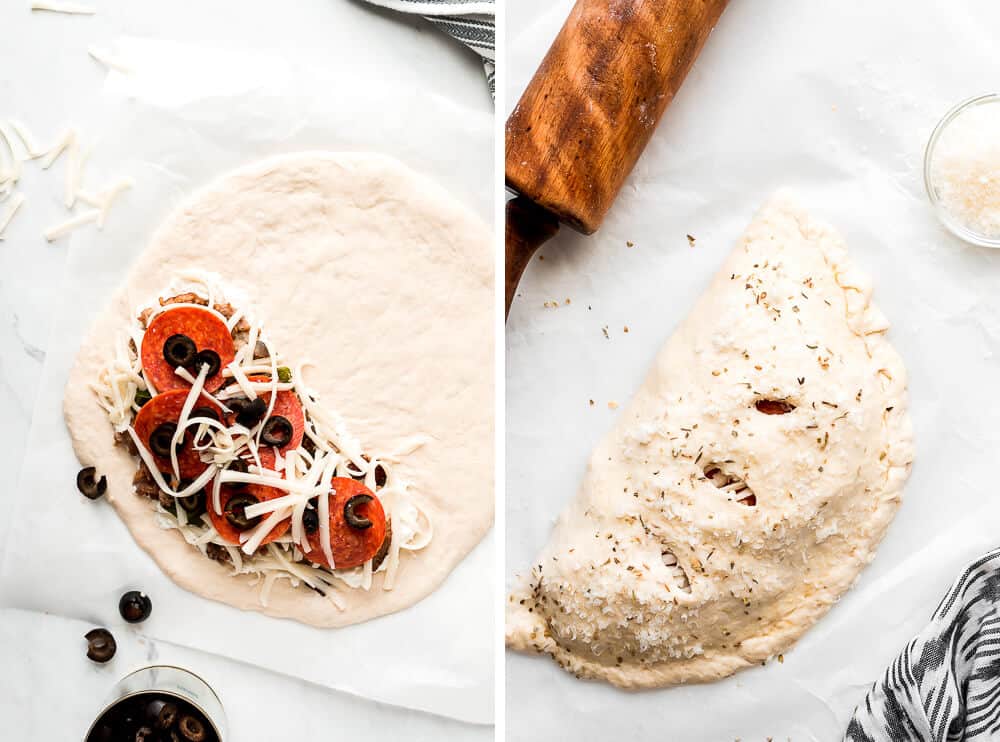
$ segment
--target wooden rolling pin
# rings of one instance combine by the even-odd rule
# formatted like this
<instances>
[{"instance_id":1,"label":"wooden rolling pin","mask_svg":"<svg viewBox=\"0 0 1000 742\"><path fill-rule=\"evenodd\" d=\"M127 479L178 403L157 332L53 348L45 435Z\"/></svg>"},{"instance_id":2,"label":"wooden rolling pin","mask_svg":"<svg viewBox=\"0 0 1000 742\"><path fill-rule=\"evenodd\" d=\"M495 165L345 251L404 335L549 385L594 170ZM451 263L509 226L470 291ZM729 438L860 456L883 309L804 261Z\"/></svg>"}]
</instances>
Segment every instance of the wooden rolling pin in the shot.
<instances>
[{"instance_id":1,"label":"wooden rolling pin","mask_svg":"<svg viewBox=\"0 0 1000 742\"><path fill-rule=\"evenodd\" d=\"M506 184L518 196L507 205L506 246L506 301L508 313L522 273L538 247L554 235L560 222L588 235L597 230L729 0L579 0L506 124Z\"/></svg>"}]
</instances>

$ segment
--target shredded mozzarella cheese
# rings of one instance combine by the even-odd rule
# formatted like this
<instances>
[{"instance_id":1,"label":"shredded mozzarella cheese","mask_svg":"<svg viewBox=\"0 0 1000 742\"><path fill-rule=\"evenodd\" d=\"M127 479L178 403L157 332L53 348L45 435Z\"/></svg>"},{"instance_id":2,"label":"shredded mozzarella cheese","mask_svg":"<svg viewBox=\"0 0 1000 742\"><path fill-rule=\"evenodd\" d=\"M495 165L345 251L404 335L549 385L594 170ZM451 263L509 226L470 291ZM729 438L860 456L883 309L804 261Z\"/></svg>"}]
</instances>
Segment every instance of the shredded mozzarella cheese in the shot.
<instances>
[{"instance_id":1,"label":"shredded mozzarella cheese","mask_svg":"<svg viewBox=\"0 0 1000 742\"><path fill-rule=\"evenodd\" d=\"M99 210L90 210L72 218L63 223L52 227L48 229L43 233L45 238L48 242L52 242L72 232L78 228L97 221L100 215Z\"/></svg>"}]
</instances>

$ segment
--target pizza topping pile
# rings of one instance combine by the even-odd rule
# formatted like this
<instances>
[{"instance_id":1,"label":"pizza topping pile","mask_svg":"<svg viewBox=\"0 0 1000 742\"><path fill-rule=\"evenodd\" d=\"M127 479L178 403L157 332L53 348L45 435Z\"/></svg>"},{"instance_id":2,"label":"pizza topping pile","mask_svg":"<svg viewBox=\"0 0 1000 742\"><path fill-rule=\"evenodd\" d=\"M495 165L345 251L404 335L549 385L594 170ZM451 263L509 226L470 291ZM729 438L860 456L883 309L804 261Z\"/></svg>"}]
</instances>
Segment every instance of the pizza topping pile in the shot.
<instances>
[{"instance_id":1,"label":"pizza topping pile","mask_svg":"<svg viewBox=\"0 0 1000 742\"><path fill-rule=\"evenodd\" d=\"M342 608L341 588L370 589L375 571L385 571L384 589L392 589L402 552L422 549L432 540L432 524L392 470L391 461L368 455L346 431L340 418L319 406L316 396L303 384L301 365L294 370L283 363L258 322L223 299L214 276L184 276L152 306L142 308L128 336L120 338L113 356L93 388L116 430L118 441L140 458L135 493L155 498L161 526L178 529L185 539L208 557L231 565L236 574L252 574L260 580L262 602L266 605L271 586L280 578L311 588Z\"/></svg>"}]
</instances>

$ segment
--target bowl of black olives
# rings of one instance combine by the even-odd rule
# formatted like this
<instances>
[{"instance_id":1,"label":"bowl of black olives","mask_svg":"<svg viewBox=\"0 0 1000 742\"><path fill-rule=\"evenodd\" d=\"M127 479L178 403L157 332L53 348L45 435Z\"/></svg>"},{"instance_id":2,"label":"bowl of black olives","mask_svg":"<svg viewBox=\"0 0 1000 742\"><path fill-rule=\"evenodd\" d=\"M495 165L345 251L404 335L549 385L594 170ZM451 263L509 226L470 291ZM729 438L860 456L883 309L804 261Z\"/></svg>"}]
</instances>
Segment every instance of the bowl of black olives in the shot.
<instances>
[{"instance_id":1,"label":"bowl of black olives","mask_svg":"<svg viewBox=\"0 0 1000 742\"><path fill-rule=\"evenodd\" d=\"M223 742L224 715L220 701L210 687L199 677L181 668L169 666L153 666L136 671L122 679L115 687L109 701L102 710L85 737L86 742Z\"/></svg>"}]
</instances>

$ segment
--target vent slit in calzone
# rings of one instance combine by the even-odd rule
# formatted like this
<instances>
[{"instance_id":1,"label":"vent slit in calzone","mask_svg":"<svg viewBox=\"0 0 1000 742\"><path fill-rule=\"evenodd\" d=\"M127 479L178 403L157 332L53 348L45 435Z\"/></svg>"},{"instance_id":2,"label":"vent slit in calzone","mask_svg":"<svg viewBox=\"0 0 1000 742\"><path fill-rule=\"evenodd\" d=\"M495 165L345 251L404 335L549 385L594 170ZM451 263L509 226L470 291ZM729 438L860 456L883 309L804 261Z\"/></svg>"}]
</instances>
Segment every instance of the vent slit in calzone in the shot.
<instances>
[{"instance_id":1,"label":"vent slit in calzone","mask_svg":"<svg viewBox=\"0 0 1000 742\"><path fill-rule=\"evenodd\" d=\"M884 335L889 324L871 302L871 282L851 266L841 238L779 195L762 209L708 289L659 354L646 380L616 425L595 450L579 495L560 517L548 545L514 589L508 603L508 645L549 654L572 673L630 688L712 680L761 662L787 648L847 590L873 555L898 507L912 457L905 369Z\"/></svg>"}]
</instances>

